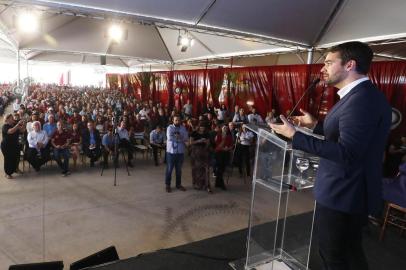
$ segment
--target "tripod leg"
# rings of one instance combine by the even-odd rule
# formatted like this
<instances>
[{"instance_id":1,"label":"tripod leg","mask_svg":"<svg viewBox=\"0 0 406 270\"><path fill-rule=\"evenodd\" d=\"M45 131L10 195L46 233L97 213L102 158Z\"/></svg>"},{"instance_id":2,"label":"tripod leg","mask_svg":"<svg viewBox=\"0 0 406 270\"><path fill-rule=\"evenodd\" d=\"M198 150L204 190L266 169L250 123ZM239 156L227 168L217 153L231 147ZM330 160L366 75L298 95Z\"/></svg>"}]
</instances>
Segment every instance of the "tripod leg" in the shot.
<instances>
[{"instance_id":1,"label":"tripod leg","mask_svg":"<svg viewBox=\"0 0 406 270\"><path fill-rule=\"evenodd\" d=\"M122 151L123 158L126 168L128 176L130 176L130 175L127 162L125 155L124 151L123 153Z\"/></svg>"},{"instance_id":2,"label":"tripod leg","mask_svg":"<svg viewBox=\"0 0 406 270\"><path fill-rule=\"evenodd\" d=\"M230 161L231 161L231 169L228 174L227 177L226 181L228 185L229 182L229 179L233 172L234 164L234 160L237 144L236 142L234 146L234 147Z\"/></svg>"}]
</instances>

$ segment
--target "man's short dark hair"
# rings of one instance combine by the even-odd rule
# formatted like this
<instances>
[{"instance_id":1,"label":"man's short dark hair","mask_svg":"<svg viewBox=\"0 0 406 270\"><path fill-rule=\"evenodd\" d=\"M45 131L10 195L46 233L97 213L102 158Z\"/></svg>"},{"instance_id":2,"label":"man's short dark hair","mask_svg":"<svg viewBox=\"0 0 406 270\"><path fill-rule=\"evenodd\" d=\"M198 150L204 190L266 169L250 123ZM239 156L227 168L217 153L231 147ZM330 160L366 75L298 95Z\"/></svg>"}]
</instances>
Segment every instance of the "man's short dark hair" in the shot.
<instances>
[{"instance_id":1,"label":"man's short dark hair","mask_svg":"<svg viewBox=\"0 0 406 270\"><path fill-rule=\"evenodd\" d=\"M356 70L358 73L366 75L368 73L372 60L373 56L373 52L371 48L367 44L357 41L348 42L337 45L329 49L329 52L336 53L334 52L339 52L342 60L342 66L350 60L354 60L356 63Z\"/></svg>"}]
</instances>

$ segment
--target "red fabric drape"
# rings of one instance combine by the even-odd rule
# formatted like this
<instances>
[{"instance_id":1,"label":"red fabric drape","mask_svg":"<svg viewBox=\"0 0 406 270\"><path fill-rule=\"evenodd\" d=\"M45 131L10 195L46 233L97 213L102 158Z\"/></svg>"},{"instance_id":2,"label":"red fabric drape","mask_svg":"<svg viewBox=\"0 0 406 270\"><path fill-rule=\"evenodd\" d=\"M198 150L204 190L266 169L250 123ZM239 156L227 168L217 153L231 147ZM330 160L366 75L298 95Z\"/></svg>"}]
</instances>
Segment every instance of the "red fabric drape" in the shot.
<instances>
[{"instance_id":1,"label":"red fabric drape","mask_svg":"<svg viewBox=\"0 0 406 270\"><path fill-rule=\"evenodd\" d=\"M390 61L391 62L384 61L386 62L376 62L372 64L369 74L368 74L372 82L384 93L392 107L396 108L401 112L403 116L403 120L397 128L391 132L391 138L398 138L403 135L406 135L406 120L405 122L406 113L406 62Z\"/></svg>"},{"instance_id":2,"label":"red fabric drape","mask_svg":"<svg viewBox=\"0 0 406 270\"><path fill-rule=\"evenodd\" d=\"M261 67L204 69L200 70L158 72L148 73L151 78L150 83L146 83L147 79L141 80L140 73L123 75L117 74L106 74L106 83L109 88L124 91L127 82L129 96L132 94L138 99L146 100L151 99L155 102L161 102L168 105L169 110L175 106L175 98L184 103L187 98L191 100L195 113L200 113L200 109L211 98L215 106L219 105L218 98L225 80L233 80L227 92L231 95L226 97L228 107L232 110L232 105L236 104L245 107L248 100L252 100L263 117L270 109L276 109L277 113L283 113L291 109L311 82L320 75L321 64L313 65L296 65ZM406 61L384 61L372 63L369 75L372 81L385 95L391 105L401 111L404 119L406 116ZM321 82L307 97L303 99L298 107L307 110L321 119L339 99L334 88L325 88ZM405 119L392 134L398 136L406 133ZM174 87L183 87L182 97L174 95ZM227 85L231 82L226 81Z\"/></svg>"},{"instance_id":3,"label":"red fabric drape","mask_svg":"<svg viewBox=\"0 0 406 270\"><path fill-rule=\"evenodd\" d=\"M224 80L225 70L225 69L221 67L217 69L208 70L209 88L210 97L215 107L219 106L218 96L219 97Z\"/></svg>"}]
</instances>

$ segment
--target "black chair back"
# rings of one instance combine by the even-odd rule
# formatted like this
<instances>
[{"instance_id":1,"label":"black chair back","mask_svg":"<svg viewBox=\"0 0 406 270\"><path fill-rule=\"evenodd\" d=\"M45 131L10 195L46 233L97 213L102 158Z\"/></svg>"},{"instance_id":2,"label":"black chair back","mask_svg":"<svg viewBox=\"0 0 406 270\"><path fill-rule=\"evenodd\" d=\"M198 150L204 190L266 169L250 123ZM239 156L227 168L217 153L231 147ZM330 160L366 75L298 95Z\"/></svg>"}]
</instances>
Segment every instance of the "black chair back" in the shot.
<instances>
[{"instance_id":1,"label":"black chair back","mask_svg":"<svg viewBox=\"0 0 406 270\"><path fill-rule=\"evenodd\" d=\"M114 261L119 260L119 257L115 247L111 246L107 248L91 255L75 262L70 265L70 270L77 270L84 269L84 268L98 265Z\"/></svg>"},{"instance_id":2,"label":"black chair back","mask_svg":"<svg viewBox=\"0 0 406 270\"><path fill-rule=\"evenodd\" d=\"M64 266L63 261L53 261L53 262L33 263L27 264L11 265L9 268L9 270L63 270Z\"/></svg>"}]
</instances>

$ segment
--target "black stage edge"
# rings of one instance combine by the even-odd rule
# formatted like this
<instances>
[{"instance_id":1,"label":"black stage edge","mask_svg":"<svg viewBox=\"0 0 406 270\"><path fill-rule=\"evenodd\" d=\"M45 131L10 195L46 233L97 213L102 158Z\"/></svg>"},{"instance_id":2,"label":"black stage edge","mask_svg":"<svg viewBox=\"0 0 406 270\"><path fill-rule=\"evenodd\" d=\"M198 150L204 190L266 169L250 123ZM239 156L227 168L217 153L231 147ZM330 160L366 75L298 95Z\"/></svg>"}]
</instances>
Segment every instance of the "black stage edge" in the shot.
<instances>
[{"instance_id":1,"label":"black stage edge","mask_svg":"<svg viewBox=\"0 0 406 270\"><path fill-rule=\"evenodd\" d=\"M246 247L247 228L238 231L195 242L172 248L139 255L137 256L112 263L85 269L100 270L125 270L129 269L156 270L160 269L171 270L187 269L202 270L233 269L227 264L231 261L245 257ZM364 247L369 265L370 270L406 270L406 236L400 236L398 231L388 228L383 242L378 242L380 227L369 224L364 233ZM312 217L312 213L307 213L290 217L291 221L288 223L295 225L297 234L293 235L292 239L286 239L290 244L294 244L295 239L300 239L300 230L302 222L307 222ZM311 270L320 270L322 269L317 251L317 246L313 244L310 266ZM269 230L269 226L273 227L274 223L272 222L257 227L258 230Z\"/></svg>"}]
</instances>

